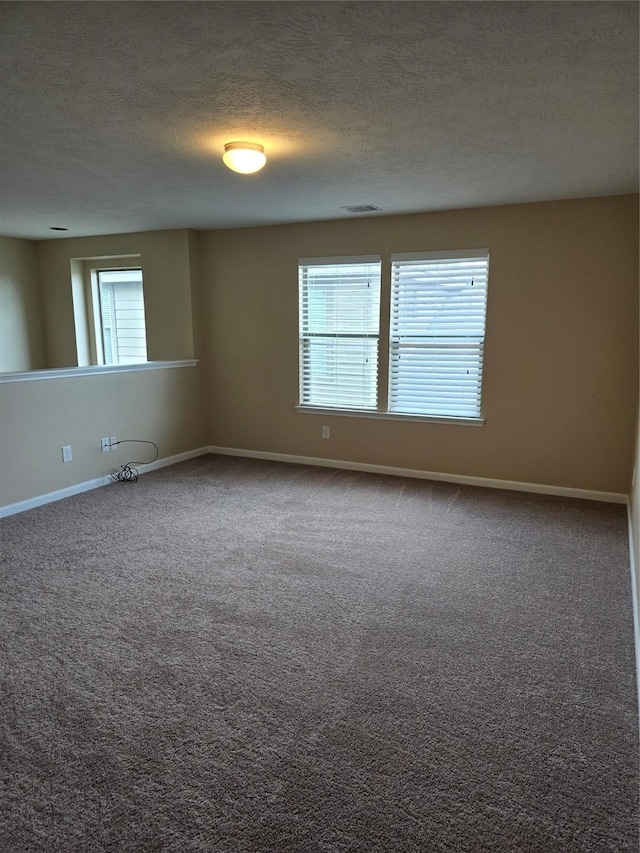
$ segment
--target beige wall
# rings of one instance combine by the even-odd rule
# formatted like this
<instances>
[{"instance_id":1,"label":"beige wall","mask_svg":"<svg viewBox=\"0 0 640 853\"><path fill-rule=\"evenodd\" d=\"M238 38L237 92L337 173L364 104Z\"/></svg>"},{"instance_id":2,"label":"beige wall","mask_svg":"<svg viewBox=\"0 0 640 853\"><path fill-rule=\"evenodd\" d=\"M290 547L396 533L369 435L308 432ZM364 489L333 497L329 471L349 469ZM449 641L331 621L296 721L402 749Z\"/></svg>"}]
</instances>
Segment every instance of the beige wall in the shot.
<instances>
[{"instance_id":1,"label":"beige wall","mask_svg":"<svg viewBox=\"0 0 640 853\"><path fill-rule=\"evenodd\" d=\"M121 446L106 454L101 452L100 439L104 436L152 440L158 445L161 458L202 447L204 440L204 418L202 401L200 367L183 367L59 379L0 384L0 419L2 426L2 438L0 442L0 505L7 505L81 483L109 473L132 459L152 459L150 447L130 445ZM73 461L62 463L61 447L65 445L72 445Z\"/></svg>"},{"instance_id":2,"label":"beige wall","mask_svg":"<svg viewBox=\"0 0 640 853\"><path fill-rule=\"evenodd\" d=\"M628 196L213 232L200 234L204 332L208 348L208 441L216 445L619 493L628 492L637 404L638 368L638 196ZM386 271L390 253L487 247L491 253L483 402L483 428L295 413L298 400L297 345L297 258L380 253ZM331 440L321 440L322 424L331 426ZM383 280L383 301L389 287L388 274Z\"/></svg>"},{"instance_id":3,"label":"beige wall","mask_svg":"<svg viewBox=\"0 0 640 853\"><path fill-rule=\"evenodd\" d=\"M45 368L45 355L43 322L38 274L36 246L34 242L6 237L0 237L0 373Z\"/></svg>"},{"instance_id":4,"label":"beige wall","mask_svg":"<svg viewBox=\"0 0 640 853\"><path fill-rule=\"evenodd\" d=\"M194 245L188 230L177 230L42 241L37 244L47 332L47 361L49 367L70 367L78 364L76 346L70 270L72 259L130 255L139 255L143 273L148 360L152 361L190 358L194 356L190 246Z\"/></svg>"},{"instance_id":5,"label":"beige wall","mask_svg":"<svg viewBox=\"0 0 640 853\"><path fill-rule=\"evenodd\" d=\"M204 441L203 366L166 369L0 384L0 505L6 505L72 486L111 472L129 459L131 450L120 447L107 455L101 452L100 439L104 436L150 439L158 444L161 458L202 447ZM186 230L43 241L37 244L19 240L10 241L14 258L23 259L16 269L30 271L35 293L39 268L48 358L39 364L22 364L20 370L32 367L68 367L77 365L76 336L72 298L71 265L73 259L139 254L143 271L148 352L149 360L177 360L198 357L197 348L202 346L202 333L193 306L199 299L197 251L197 239ZM73 462L62 463L61 446L72 445ZM44 353L42 328L36 346Z\"/></svg>"},{"instance_id":6,"label":"beige wall","mask_svg":"<svg viewBox=\"0 0 640 853\"><path fill-rule=\"evenodd\" d=\"M140 253L144 272L150 360L201 357L200 367L0 385L0 501L5 505L95 478L111 470L119 459L100 453L101 436L127 433L158 442L162 458L206 444L627 494L636 432L638 375L638 217L636 196L200 233L178 231L45 241L38 246L51 366L73 365L76 357L70 278L71 258ZM298 400L297 343L297 261L299 257L380 253L387 271L390 252L489 247L491 255L482 428L295 413ZM71 443L75 461L63 465L59 448ZM321 440L321 425L331 425L331 440ZM31 243L18 248L34 259Z\"/></svg>"}]
</instances>

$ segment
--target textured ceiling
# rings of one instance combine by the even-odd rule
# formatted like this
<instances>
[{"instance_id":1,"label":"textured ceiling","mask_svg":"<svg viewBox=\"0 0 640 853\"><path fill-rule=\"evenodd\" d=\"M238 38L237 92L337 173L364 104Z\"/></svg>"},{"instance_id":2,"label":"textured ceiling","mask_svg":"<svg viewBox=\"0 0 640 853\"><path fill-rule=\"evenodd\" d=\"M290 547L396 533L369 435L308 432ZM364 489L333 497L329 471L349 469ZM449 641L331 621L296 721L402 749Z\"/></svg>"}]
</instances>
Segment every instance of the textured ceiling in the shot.
<instances>
[{"instance_id":1,"label":"textured ceiling","mask_svg":"<svg viewBox=\"0 0 640 853\"><path fill-rule=\"evenodd\" d=\"M50 226L67 226L66 236L189 227L214 228L349 217L342 206L375 203L385 214L635 192L638 188L638 3L626 2L0 2L2 92L0 96L1 233L32 238L53 237ZM264 171L251 177L229 172L221 162L223 143L240 138L262 142L269 159Z\"/></svg>"}]
</instances>

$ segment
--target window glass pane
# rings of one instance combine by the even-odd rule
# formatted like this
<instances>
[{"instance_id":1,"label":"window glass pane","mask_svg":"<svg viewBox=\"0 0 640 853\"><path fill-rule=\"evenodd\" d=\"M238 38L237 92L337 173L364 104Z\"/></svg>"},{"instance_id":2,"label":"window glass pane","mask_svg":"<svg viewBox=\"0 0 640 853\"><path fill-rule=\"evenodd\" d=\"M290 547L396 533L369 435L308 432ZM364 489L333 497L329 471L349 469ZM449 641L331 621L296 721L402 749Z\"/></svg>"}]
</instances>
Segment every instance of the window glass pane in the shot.
<instances>
[{"instance_id":1,"label":"window glass pane","mask_svg":"<svg viewBox=\"0 0 640 853\"><path fill-rule=\"evenodd\" d=\"M104 364L126 364L146 362L147 358L142 271L138 270L98 270L98 277L104 360Z\"/></svg>"},{"instance_id":2,"label":"window glass pane","mask_svg":"<svg viewBox=\"0 0 640 853\"><path fill-rule=\"evenodd\" d=\"M389 392L389 410L398 413L466 417L480 417L483 348L487 291L488 253L475 256L446 258L422 257L393 260Z\"/></svg>"},{"instance_id":3,"label":"window glass pane","mask_svg":"<svg viewBox=\"0 0 640 853\"><path fill-rule=\"evenodd\" d=\"M393 346L390 369L393 392L391 411L425 415L444 416L475 417L479 415L482 344L467 345L461 342L449 346L421 343L399 343Z\"/></svg>"},{"instance_id":4,"label":"window glass pane","mask_svg":"<svg viewBox=\"0 0 640 853\"><path fill-rule=\"evenodd\" d=\"M303 342L301 357L303 400L304 404L326 408L375 409L377 400L377 378L378 344L377 339L339 338L311 338Z\"/></svg>"},{"instance_id":5,"label":"window glass pane","mask_svg":"<svg viewBox=\"0 0 640 853\"><path fill-rule=\"evenodd\" d=\"M300 400L302 404L327 408L374 409L377 405L379 316L380 312L380 261L363 263L345 261L344 263L302 263L299 268L300 364Z\"/></svg>"}]
</instances>

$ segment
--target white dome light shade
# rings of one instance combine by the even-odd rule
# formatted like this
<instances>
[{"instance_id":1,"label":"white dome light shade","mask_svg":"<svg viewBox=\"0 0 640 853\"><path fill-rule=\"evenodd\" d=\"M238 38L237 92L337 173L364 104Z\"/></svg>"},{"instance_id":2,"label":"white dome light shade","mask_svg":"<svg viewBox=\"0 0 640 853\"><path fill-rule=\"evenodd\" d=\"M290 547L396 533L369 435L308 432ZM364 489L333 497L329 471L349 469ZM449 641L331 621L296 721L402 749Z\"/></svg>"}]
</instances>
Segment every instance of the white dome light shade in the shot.
<instances>
[{"instance_id":1,"label":"white dome light shade","mask_svg":"<svg viewBox=\"0 0 640 853\"><path fill-rule=\"evenodd\" d=\"M225 151L223 157L223 161L228 168L239 173L246 174L254 173L263 168L266 162L266 158L263 146L256 143L246 142L231 142L224 145Z\"/></svg>"}]
</instances>

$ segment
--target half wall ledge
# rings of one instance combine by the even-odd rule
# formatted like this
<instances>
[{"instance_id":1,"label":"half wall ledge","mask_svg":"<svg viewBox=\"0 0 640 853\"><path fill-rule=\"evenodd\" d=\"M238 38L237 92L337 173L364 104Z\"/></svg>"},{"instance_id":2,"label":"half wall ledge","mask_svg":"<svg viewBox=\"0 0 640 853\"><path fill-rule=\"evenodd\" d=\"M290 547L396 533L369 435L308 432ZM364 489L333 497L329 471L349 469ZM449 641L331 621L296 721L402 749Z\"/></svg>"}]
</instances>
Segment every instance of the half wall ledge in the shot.
<instances>
[{"instance_id":1,"label":"half wall ledge","mask_svg":"<svg viewBox=\"0 0 640 853\"><path fill-rule=\"evenodd\" d=\"M154 361L135 364L123 365L96 365L80 367L57 368L38 370L4 373L0 373L0 384L53 379L72 378L80 376L92 376L116 373L134 372L148 370L190 367L198 364L198 359L186 359L184 360Z\"/></svg>"}]
</instances>

